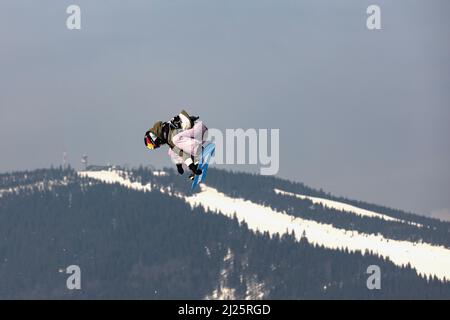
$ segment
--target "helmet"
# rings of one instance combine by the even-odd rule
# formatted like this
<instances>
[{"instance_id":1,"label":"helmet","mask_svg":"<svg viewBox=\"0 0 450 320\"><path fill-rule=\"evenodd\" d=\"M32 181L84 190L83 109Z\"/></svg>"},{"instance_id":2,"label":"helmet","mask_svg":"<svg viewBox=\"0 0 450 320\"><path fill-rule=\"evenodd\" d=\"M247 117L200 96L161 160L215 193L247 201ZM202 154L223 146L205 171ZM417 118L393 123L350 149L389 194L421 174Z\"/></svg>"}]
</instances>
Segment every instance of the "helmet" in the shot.
<instances>
[{"instance_id":1,"label":"helmet","mask_svg":"<svg viewBox=\"0 0 450 320\"><path fill-rule=\"evenodd\" d=\"M158 137L152 132L151 131L147 131L144 138L144 142L147 148L151 150L159 147L160 145Z\"/></svg>"}]
</instances>

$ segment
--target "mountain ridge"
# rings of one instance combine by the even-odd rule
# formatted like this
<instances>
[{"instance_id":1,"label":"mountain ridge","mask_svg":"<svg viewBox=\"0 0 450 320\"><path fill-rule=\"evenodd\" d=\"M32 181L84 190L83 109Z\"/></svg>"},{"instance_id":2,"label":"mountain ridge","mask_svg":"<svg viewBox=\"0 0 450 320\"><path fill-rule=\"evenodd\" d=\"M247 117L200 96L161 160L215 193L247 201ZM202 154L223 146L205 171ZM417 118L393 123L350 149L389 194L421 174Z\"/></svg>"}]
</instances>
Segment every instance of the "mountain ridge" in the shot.
<instances>
[{"instance_id":1,"label":"mountain ridge","mask_svg":"<svg viewBox=\"0 0 450 320\"><path fill-rule=\"evenodd\" d=\"M212 247L221 247L214 271L204 271L208 276L206 280L200 280L206 287L201 295L187 283L182 297L199 298L286 298L317 297L327 298L351 297L355 298L412 297L408 289L394 289L394 286L412 284L431 296L433 292L450 292L448 270L448 224L435 220L420 219L424 224L410 225L400 221L385 220L375 216L362 216L315 203L310 199L299 199L295 196L276 194L275 189L282 187L292 191L303 191L292 187L293 182L232 173L212 168L206 184L197 192L190 192L190 184L172 170L151 170L144 168L128 169L103 167L83 172L58 168L0 175L0 223L5 223L5 234L13 234L18 243L25 236L16 229L31 230L50 247L43 254L52 252L54 244L48 244L44 231L32 225L54 225L55 231L44 229L51 234L73 222L81 228L74 241L61 236L54 238L64 244L57 245L64 252L76 252L85 265L108 258L99 253L103 241L91 242L97 253L93 255L79 249L77 243L102 235L107 238L117 234L120 229L119 239L110 240L123 246L130 242L128 251L136 251L133 259L125 249L116 249L118 257L127 257L133 261L133 266L121 261L121 277L127 274L147 274L142 283L165 285L153 277L170 264L170 270L182 270L185 258L181 252L175 261L172 246L178 245L177 233L170 232L167 228L175 228L188 239L203 234L211 244L200 250L186 246L187 252L198 251L199 259L188 262L204 270L206 261L213 256ZM367 258L382 267L384 283L389 292L369 292L365 285ZM195 228L188 222L191 212L202 212L196 221L206 227L211 218L221 216L221 224L231 222L229 234L217 238L213 235L223 232L218 225L191 234ZM279 255L277 248L264 261L256 254L278 244L285 243L291 249ZM151 295L147 287L139 287L143 296L156 298L179 297L168 287L163 295ZM126 285L127 298L138 294L130 288L137 285L127 276L119 281L116 286ZM148 230L155 230L153 243L139 241L132 234L136 232L146 239ZM156 208L164 208L166 215L175 219L168 225L158 222L162 217ZM150 252L156 252L163 257L160 264L144 258ZM251 250L247 241L257 236L262 240ZM94 223L99 229L88 234L81 232ZM0 245L0 258L7 252L11 255L13 251ZM310 279L313 268L318 270L317 277L326 281ZM294 258L297 249L302 257L307 252L308 260ZM194 269L182 276L197 279ZM178 277L167 274L164 279L171 283ZM13 224L11 214L25 219ZM72 297L59 288L57 296ZM93 220L78 220L89 212ZM99 293L94 281L89 283L95 288L95 298ZM294 281L296 276L309 285ZM188 220L176 221L180 214ZM7 237L5 243L16 244ZM48 215L44 212L55 212L56 216ZM287 263L287 270L278 263ZM311 257L323 255L323 260ZM296 274L300 267L304 275ZM235 245L230 242L236 236ZM0 283L2 271L0 259ZM125 234L122 225L127 225ZM136 218L134 212L141 212ZM102 226L106 221L109 227ZM165 252L159 251L166 246Z\"/></svg>"}]
</instances>

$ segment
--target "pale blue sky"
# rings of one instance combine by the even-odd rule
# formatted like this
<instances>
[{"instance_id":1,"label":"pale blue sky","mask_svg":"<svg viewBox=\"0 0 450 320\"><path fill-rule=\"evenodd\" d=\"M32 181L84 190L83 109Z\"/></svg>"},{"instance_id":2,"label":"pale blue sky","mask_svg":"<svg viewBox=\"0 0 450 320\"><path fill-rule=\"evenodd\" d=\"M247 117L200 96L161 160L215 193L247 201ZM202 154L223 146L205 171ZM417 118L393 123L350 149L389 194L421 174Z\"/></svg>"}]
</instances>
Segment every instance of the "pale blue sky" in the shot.
<instances>
[{"instance_id":1,"label":"pale blue sky","mask_svg":"<svg viewBox=\"0 0 450 320\"><path fill-rule=\"evenodd\" d=\"M107 0L39 1L1 0L0 5L0 126L1 143L0 172L60 164L63 150L67 150L72 165L79 168L81 155L87 152L92 163L149 164L159 167L171 165L165 151L150 153L143 146L143 134L156 120L169 118L183 107L200 115L209 126L217 128L279 128L281 137L281 167L279 175L340 195L427 214L435 210L450 208L450 144L449 140L450 100L450 63L449 20L450 4L448 0L405 0L389 1L341 0L286 0L276 1L254 0L213 0L129 1ZM66 6L77 3L82 8L82 31L70 31L65 28ZM379 4L382 10L382 31L368 31L365 25L366 9L369 4ZM257 171L257 167L238 167L233 169Z\"/></svg>"}]
</instances>

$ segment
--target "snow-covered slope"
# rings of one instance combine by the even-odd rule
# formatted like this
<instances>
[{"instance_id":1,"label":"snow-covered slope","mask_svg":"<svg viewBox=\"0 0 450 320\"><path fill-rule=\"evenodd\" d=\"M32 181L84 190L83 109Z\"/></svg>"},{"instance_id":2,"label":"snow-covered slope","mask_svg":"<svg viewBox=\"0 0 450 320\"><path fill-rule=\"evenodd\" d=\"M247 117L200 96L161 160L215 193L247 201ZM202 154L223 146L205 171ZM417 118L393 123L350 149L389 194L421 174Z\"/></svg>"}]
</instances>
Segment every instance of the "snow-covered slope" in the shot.
<instances>
[{"instance_id":1,"label":"snow-covered slope","mask_svg":"<svg viewBox=\"0 0 450 320\"><path fill-rule=\"evenodd\" d=\"M30 191L34 190L41 191L47 190L51 190L55 187L60 186L67 186L68 182L68 180L66 176L64 179L58 180L41 181L34 183L21 185L13 187L8 188L0 189L0 198L5 194L18 192L21 191L26 190Z\"/></svg>"},{"instance_id":2,"label":"snow-covered slope","mask_svg":"<svg viewBox=\"0 0 450 320\"><path fill-rule=\"evenodd\" d=\"M433 275L441 279L450 279L450 250L444 247L423 243L416 243L389 239L379 235L368 234L336 228L331 225L295 217L259 204L243 199L230 197L210 187L201 184L201 192L190 196L175 195L185 200L191 207L200 206L231 218L235 215L239 221L245 221L250 229L255 231L268 232L273 235L294 231L299 239L304 232L309 242L329 248L336 249L348 248L348 250L365 252L367 250L387 258L397 265L405 265L409 263L422 275ZM88 177L109 183L118 183L126 187L141 191L151 190L150 185L145 186L137 182L133 182L117 172L113 171L101 171L91 172L79 172L80 176ZM162 193L164 190L159 189Z\"/></svg>"},{"instance_id":3,"label":"snow-covered slope","mask_svg":"<svg viewBox=\"0 0 450 320\"><path fill-rule=\"evenodd\" d=\"M323 205L325 207L338 210L356 214L360 216L373 217L379 218L388 221L395 221L409 224L421 227L421 225L416 223L398 219L391 217L387 215L364 209L355 206L340 202L332 200L321 198L303 195L285 191L275 188L274 191L275 193L283 195L290 196L305 200L309 200L315 204Z\"/></svg>"},{"instance_id":4,"label":"snow-covered slope","mask_svg":"<svg viewBox=\"0 0 450 320\"><path fill-rule=\"evenodd\" d=\"M231 218L235 213L239 221L245 221L251 230L267 231L273 234L281 234L294 231L298 239L305 232L308 241L329 248L338 249L347 248L351 251L359 251L364 252L368 250L387 258L397 265L405 265L409 263L421 274L434 275L441 279L450 277L450 250L444 247L421 243L415 243L388 239L379 235L365 234L336 228L331 225L295 217L252 202L247 200L229 197L213 188L201 185L202 191L190 197L186 197L186 201L193 206L200 205L213 211L217 211Z\"/></svg>"},{"instance_id":5,"label":"snow-covered slope","mask_svg":"<svg viewBox=\"0 0 450 320\"><path fill-rule=\"evenodd\" d=\"M104 170L100 171L84 171L78 172L79 176L92 178L110 184L117 183L125 187L140 191L151 191L152 189L150 184L143 185L138 182L131 182L127 177L126 173L115 170Z\"/></svg>"}]
</instances>

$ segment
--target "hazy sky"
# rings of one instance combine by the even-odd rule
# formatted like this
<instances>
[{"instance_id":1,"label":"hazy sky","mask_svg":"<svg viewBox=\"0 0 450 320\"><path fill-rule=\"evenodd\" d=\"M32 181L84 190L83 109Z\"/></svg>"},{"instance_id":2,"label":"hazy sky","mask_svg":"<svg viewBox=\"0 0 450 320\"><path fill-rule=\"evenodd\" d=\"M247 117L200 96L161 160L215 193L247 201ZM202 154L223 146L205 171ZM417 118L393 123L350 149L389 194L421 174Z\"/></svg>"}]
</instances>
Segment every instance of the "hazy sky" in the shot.
<instances>
[{"instance_id":1,"label":"hazy sky","mask_svg":"<svg viewBox=\"0 0 450 320\"><path fill-rule=\"evenodd\" d=\"M0 172L58 165L62 160L62 152L67 150L72 167L80 168L80 156L86 152L91 163L166 166L171 165L165 149L150 153L143 146L143 134L155 121L168 119L182 108L200 115L210 128L280 128L280 175L340 195L422 213L450 212L450 41L450 0L370 0L292 0L201 0L120 1L106 0L38 1L0 0ZM82 29L74 32L66 28L66 7L74 3L81 7ZM381 6L382 30L370 31L366 28L366 9L371 3ZM259 168L236 166L237 170L255 170Z\"/></svg>"}]
</instances>

